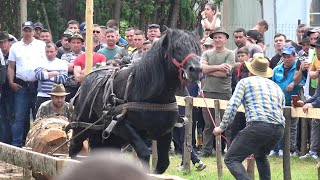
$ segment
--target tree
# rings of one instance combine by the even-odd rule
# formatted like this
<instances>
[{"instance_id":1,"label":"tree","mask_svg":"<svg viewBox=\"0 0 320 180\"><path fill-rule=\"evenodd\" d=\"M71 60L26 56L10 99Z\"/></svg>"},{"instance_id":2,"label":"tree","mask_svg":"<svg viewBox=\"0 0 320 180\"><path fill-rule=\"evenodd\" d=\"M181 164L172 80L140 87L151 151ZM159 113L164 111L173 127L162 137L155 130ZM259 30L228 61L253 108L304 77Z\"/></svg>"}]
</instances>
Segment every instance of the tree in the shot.
<instances>
[{"instance_id":1,"label":"tree","mask_svg":"<svg viewBox=\"0 0 320 180\"><path fill-rule=\"evenodd\" d=\"M136 27L142 30L146 30L146 24L156 23L163 27L165 25L172 28L179 28L192 30L198 27L201 19L200 12L207 0L94 0L94 23L101 25L105 25L108 20L112 18L117 20L121 24L120 31L122 34L127 27ZM28 0L28 20L35 22L41 22L46 28L51 29L54 40L60 39L62 33L65 31L67 22L72 19L76 20L83 23L85 19L85 0ZM2 0L0 4L0 24L2 30L6 30L18 37L20 37L20 27L21 25L19 19L20 0Z\"/></svg>"}]
</instances>

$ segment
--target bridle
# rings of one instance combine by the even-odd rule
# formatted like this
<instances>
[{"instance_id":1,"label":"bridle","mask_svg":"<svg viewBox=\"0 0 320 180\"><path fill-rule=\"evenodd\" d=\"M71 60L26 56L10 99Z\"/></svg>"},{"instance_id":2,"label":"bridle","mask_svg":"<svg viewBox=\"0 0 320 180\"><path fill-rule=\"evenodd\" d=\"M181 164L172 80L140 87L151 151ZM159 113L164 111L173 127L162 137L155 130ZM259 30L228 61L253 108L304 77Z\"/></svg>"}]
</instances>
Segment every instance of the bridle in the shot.
<instances>
[{"instance_id":1,"label":"bridle","mask_svg":"<svg viewBox=\"0 0 320 180\"><path fill-rule=\"evenodd\" d=\"M197 56L196 54L192 53L191 53L189 54L183 59L181 63L180 63L174 58L172 59L172 63L178 68L179 78L181 85L186 85L187 83L186 79L188 78L183 78L183 67L188 60L192 57Z\"/></svg>"}]
</instances>

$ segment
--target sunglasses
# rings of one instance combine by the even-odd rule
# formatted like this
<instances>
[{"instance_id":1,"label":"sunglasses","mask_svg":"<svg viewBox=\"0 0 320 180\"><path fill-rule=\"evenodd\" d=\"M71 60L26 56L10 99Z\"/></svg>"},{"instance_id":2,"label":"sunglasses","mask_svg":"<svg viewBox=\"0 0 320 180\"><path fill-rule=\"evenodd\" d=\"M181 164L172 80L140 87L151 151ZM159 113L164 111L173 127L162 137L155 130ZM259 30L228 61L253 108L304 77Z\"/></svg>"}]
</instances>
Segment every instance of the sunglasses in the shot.
<instances>
[{"instance_id":1,"label":"sunglasses","mask_svg":"<svg viewBox=\"0 0 320 180\"><path fill-rule=\"evenodd\" d=\"M99 34L101 32L99 31L94 30L93 33L95 33Z\"/></svg>"}]
</instances>

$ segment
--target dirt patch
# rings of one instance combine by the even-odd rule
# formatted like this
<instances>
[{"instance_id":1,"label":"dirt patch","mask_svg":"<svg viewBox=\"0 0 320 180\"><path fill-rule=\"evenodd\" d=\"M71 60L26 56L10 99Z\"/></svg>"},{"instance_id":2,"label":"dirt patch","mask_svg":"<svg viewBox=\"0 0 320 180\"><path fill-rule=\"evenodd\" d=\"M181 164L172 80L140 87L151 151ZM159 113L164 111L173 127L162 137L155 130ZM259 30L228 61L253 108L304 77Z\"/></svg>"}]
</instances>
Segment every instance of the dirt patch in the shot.
<instances>
[{"instance_id":1,"label":"dirt patch","mask_svg":"<svg viewBox=\"0 0 320 180\"><path fill-rule=\"evenodd\" d=\"M15 166L12 165L5 162L0 161L0 180L8 180L6 179L15 180L21 180L23 176L23 168L22 168Z\"/></svg>"}]
</instances>

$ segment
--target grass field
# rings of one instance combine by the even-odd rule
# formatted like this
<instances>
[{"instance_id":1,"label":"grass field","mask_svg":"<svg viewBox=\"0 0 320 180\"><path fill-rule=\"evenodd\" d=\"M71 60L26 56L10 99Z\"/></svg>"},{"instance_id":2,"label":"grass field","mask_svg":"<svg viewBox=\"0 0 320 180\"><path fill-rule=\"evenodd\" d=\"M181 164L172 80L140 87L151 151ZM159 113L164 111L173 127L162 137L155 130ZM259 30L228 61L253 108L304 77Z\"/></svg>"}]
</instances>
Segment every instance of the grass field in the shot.
<instances>
[{"instance_id":1,"label":"grass field","mask_svg":"<svg viewBox=\"0 0 320 180\"><path fill-rule=\"evenodd\" d=\"M176 168L180 165L181 159L181 155L170 155L170 165L168 169L165 174L175 175L186 179L195 180L212 180L217 179L217 175L216 158L214 157L204 158L200 159L208 166L202 171L198 173L193 166L190 174L185 174L182 172L178 172ZM309 160L301 160L297 157L293 157L295 158L291 158L291 175L293 180L317 180L317 167L316 169L317 162ZM269 159L271 167L272 180L279 180L283 179L283 171L282 158L276 157L270 158ZM223 180L234 180L234 178L223 163ZM255 167L255 179L259 179L258 173Z\"/></svg>"}]
</instances>

